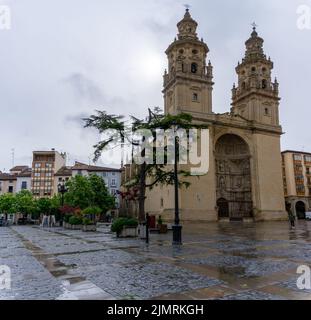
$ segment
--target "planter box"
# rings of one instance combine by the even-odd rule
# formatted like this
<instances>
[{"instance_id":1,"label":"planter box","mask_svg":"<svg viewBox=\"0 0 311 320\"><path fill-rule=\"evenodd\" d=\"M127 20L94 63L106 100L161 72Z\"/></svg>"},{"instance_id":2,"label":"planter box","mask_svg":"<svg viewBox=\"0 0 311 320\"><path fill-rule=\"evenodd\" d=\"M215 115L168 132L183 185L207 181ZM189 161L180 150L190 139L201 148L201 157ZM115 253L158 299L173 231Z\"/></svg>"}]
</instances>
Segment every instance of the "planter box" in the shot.
<instances>
[{"instance_id":1,"label":"planter box","mask_svg":"<svg viewBox=\"0 0 311 320\"><path fill-rule=\"evenodd\" d=\"M158 229L160 234L166 234L168 231L168 226L165 224L161 224L163 225L158 225Z\"/></svg>"},{"instance_id":2,"label":"planter box","mask_svg":"<svg viewBox=\"0 0 311 320\"><path fill-rule=\"evenodd\" d=\"M80 230L84 227L81 225L69 225L71 226L71 230Z\"/></svg>"},{"instance_id":3,"label":"planter box","mask_svg":"<svg viewBox=\"0 0 311 320\"><path fill-rule=\"evenodd\" d=\"M84 232L96 232L97 230L97 229L96 225L83 225L82 230Z\"/></svg>"},{"instance_id":4,"label":"planter box","mask_svg":"<svg viewBox=\"0 0 311 320\"><path fill-rule=\"evenodd\" d=\"M120 238L134 238L138 237L138 234L137 227L124 227L120 234L117 236Z\"/></svg>"}]
</instances>

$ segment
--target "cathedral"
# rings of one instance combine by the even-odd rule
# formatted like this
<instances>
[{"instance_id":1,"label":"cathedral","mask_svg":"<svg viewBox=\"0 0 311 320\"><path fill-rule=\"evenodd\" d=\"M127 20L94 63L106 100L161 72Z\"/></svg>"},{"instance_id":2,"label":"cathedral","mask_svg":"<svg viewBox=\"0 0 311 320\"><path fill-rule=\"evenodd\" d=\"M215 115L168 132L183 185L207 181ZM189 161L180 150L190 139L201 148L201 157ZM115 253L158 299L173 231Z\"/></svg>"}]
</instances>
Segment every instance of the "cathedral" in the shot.
<instances>
[{"instance_id":1,"label":"cathedral","mask_svg":"<svg viewBox=\"0 0 311 320\"><path fill-rule=\"evenodd\" d=\"M209 143L210 162L208 174L199 178L195 177L190 178L191 186L180 190L180 213L182 221L269 221L286 219L282 174L280 142L282 131L279 121L279 85L276 79L272 80L273 63L265 54L263 48L264 41L258 34L254 25L250 38L246 42L245 56L235 69L239 80L232 88L232 103L226 114L213 113L213 66L208 60L209 47L197 34L198 25L187 9L183 19L177 24L178 36L166 51L168 62L168 68L164 75L164 98L165 114L190 113L195 121L208 125L210 133ZM174 221L174 187L158 186L156 190L147 193L146 210L149 214L160 215L167 221Z\"/></svg>"}]
</instances>

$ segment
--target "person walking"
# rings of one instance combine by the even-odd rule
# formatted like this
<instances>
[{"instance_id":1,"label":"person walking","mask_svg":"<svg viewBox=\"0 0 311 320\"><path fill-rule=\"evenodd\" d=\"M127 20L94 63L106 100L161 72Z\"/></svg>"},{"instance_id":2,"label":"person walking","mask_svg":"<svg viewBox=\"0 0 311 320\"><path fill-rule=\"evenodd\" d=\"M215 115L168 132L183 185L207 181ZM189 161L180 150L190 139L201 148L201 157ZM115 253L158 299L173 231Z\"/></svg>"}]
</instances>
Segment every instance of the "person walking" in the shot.
<instances>
[{"instance_id":1,"label":"person walking","mask_svg":"<svg viewBox=\"0 0 311 320\"><path fill-rule=\"evenodd\" d=\"M292 211L291 206L290 202L289 204L288 202L286 205L286 210L288 214L289 221L292 229L295 229L295 224L296 220L295 216Z\"/></svg>"}]
</instances>

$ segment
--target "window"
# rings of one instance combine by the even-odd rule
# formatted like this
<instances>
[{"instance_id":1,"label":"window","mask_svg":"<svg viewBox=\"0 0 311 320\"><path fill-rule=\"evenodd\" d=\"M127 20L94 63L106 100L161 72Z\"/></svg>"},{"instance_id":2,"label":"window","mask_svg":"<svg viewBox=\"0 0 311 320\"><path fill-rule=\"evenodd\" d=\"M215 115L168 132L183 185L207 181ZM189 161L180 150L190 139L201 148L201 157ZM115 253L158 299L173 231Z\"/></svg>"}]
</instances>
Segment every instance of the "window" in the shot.
<instances>
[{"instance_id":1,"label":"window","mask_svg":"<svg viewBox=\"0 0 311 320\"><path fill-rule=\"evenodd\" d=\"M35 163L35 168L41 168L41 163Z\"/></svg>"},{"instance_id":2,"label":"window","mask_svg":"<svg viewBox=\"0 0 311 320\"><path fill-rule=\"evenodd\" d=\"M197 93L193 93L193 99L192 97L193 101L197 102L198 100L198 94Z\"/></svg>"},{"instance_id":3,"label":"window","mask_svg":"<svg viewBox=\"0 0 311 320\"><path fill-rule=\"evenodd\" d=\"M306 170L306 174L309 175L311 174L311 168L309 167L307 167Z\"/></svg>"},{"instance_id":4,"label":"window","mask_svg":"<svg viewBox=\"0 0 311 320\"><path fill-rule=\"evenodd\" d=\"M22 181L21 188L22 190L26 190L27 188L27 181Z\"/></svg>"},{"instance_id":5,"label":"window","mask_svg":"<svg viewBox=\"0 0 311 320\"><path fill-rule=\"evenodd\" d=\"M191 72L194 74L196 74L198 70L198 65L196 63L192 63L191 66Z\"/></svg>"},{"instance_id":6,"label":"window","mask_svg":"<svg viewBox=\"0 0 311 320\"><path fill-rule=\"evenodd\" d=\"M117 194L117 190L115 189L111 189L111 195L116 196Z\"/></svg>"},{"instance_id":7,"label":"window","mask_svg":"<svg viewBox=\"0 0 311 320\"><path fill-rule=\"evenodd\" d=\"M266 89L267 87L267 81L266 80L262 80L262 89Z\"/></svg>"},{"instance_id":8,"label":"window","mask_svg":"<svg viewBox=\"0 0 311 320\"><path fill-rule=\"evenodd\" d=\"M112 176L115 176L117 174L114 172L112 172Z\"/></svg>"},{"instance_id":9,"label":"window","mask_svg":"<svg viewBox=\"0 0 311 320\"><path fill-rule=\"evenodd\" d=\"M301 155L295 154L294 156L294 160L297 161L302 161L302 156Z\"/></svg>"},{"instance_id":10,"label":"window","mask_svg":"<svg viewBox=\"0 0 311 320\"><path fill-rule=\"evenodd\" d=\"M35 173L35 177L40 177L40 173Z\"/></svg>"},{"instance_id":11,"label":"window","mask_svg":"<svg viewBox=\"0 0 311 320\"><path fill-rule=\"evenodd\" d=\"M305 156L305 162L310 162L311 164L311 156ZM310 169L310 168L309 167L309 169Z\"/></svg>"},{"instance_id":12,"label":"window","mask_svg":"<svg viewBox=\"0 0 311 320\"><path fill-rule=\"evenodd\" d=\"M114 186L116 186L116 180L114 179L111 180L111 185Z\"/></svg>"},{"instance_id":13,"label":"window","mask_svg":"<svg viewBox=\"0 0 311 320\"><path fill-rule=\"evenodd\" d=\"M14 189L13 186L9 186L8 189L8 193L13 193Z\"/></svg>"}]
</instances>

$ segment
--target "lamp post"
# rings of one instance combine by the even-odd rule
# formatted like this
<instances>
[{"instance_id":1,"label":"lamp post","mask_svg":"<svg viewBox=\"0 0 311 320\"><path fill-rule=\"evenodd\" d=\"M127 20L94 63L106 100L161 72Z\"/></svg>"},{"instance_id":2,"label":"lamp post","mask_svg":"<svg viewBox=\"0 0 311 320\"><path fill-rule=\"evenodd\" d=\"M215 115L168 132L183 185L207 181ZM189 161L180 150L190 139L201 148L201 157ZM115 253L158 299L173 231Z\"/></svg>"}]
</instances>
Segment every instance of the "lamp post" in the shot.
<instances>
[{"instance_id":1,"label":"lamp post","mask_svg":"<svg viewBox=\"0 0 311 320\"><path fill-rule=\"evenodd\" d=\"M178 172L179 152L178 154L179 148L179 140L177 134L176 136L177 129L175 125L174 128L175 138L174 145L175 151L174 172L174 176L175 196L175 222L172 228L173 228L173 245L182 245L182 226L180 225L179 208L179 187Z\"/></svg>"},{"instance_id":2,"label":"lamp post","mask_svg":"<svg viewBox=\"0 0 311 320\"><path fill-rule=\"evenodd\" d=\"M63 180L62 179L61 183L58 184L58 191L61 195L61 205L63 208L64 204L64 196L65 194L68 190L65 184L65 181ZM63 217L61 216L60 222L60 226L64 225L63 224Z\"/></svg>"}]
</instances>

